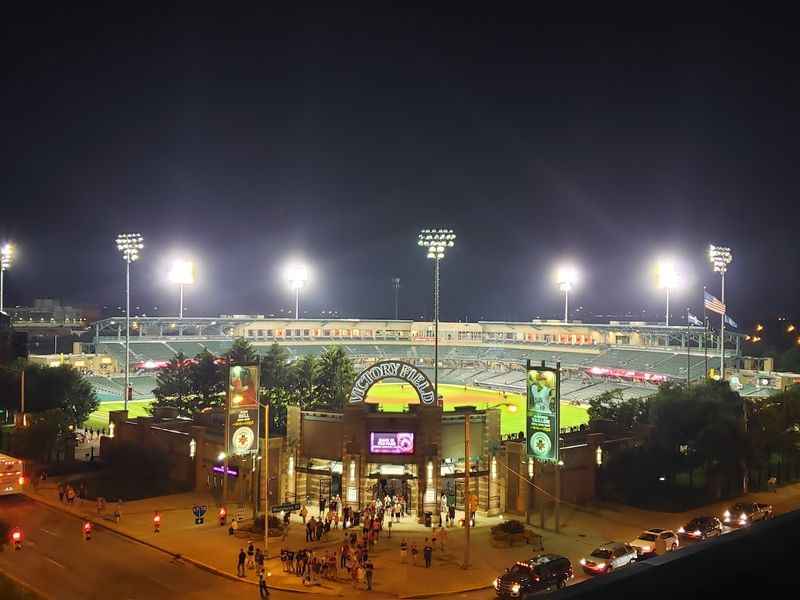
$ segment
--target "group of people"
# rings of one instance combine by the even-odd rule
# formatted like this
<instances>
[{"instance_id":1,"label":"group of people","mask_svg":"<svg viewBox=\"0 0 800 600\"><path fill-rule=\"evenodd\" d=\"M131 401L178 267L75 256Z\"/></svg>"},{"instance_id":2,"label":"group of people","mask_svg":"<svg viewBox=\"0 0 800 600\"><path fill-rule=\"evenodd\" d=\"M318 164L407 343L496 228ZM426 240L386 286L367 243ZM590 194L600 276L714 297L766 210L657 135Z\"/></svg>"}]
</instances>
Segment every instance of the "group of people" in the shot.
<instances>
[{"instance_id":1,"label":"group of people","mask_svg":"<svg viewBox=\"0 0 800 600\"><path fill-rule=\"evenodd\" d=\"M258 585L261 598L268 598L269 592L266 581L265 556L261 548L256 548L253 541L249 541L246 552L244 548L240 548L237 558L237 576L242 577L246 577L246 570L256 570L259 581Z\"/></svg>"},{"instance_id":2,"label":"group of people","mask_svg":"<svg viewBox=\"0 0 800 600\"><path fill-rule=\"evenodd\" d=\"M322 578L335 580L344 578L353 582L354 589L364 584L367 590L372 590L374 566L369 559L370 540L353 532L345 535L344 541L337 550L321 552L306 548L294 551L285 547L281 549L280 557L283 572L293 574L301 578L305 585L317 585Z\"/></svg>"},{"instance_id":3,"label":"group of people","mask_svg":"<svg viewBox=\"0 0 800 600\"><path fill-rule=\"evenodd\" d=\"M82 498L86 498L87 488L85 482L81 482L77 489L77 491L71 484L59 484L57 490L58 488L59 501L70 505L74 504L76 499Z\"/></svg>"}]
</instances>

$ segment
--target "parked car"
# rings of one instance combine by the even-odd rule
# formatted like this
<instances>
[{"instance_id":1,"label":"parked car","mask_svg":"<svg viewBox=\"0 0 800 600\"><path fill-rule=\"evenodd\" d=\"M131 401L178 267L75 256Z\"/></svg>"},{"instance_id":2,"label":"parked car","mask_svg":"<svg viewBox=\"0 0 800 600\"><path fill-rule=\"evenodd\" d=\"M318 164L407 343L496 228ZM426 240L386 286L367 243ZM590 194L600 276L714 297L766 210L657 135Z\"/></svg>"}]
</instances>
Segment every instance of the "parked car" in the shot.
<instances>
[{"instance_id":1,"label":"parked car","mask_svg":"<svg viewBox=\"0 0 800 600\"><path fill-rule=\"evenodd\" d=\"M609 573L615 569L629 565L637 559L637 551L629 545L617 542L608 542L595 549L589 556L580 560L580 563L586 573L593 574Z\"/></svg>"},{"instance_id":2,"label":"parked car","mask_svg":"<svg viewBox=\"0 0 800 600\"><path fill-rule=\"evenodd\" d=\"M770 519L773 515L773 507L769 504L750 502L742 502L733 505L724 511L722 520L724 524L730 527L745 527L755 522Z\"/></svg>"},{"instance_id":3,"label":"parked car","mask_svg":"<svg viewBox=\"0 0 800 600\"><path fill-rule=\"evenodd\" d=\"M563 588L568 580L573 577L573 570L570 562L566 557L548 553L540 554L529 560L516 563L502 575L495 579L494 586L498 598L524 598L539 592Z\"/></svg>"},{"instance_id":4,"label":"parked car","mask_svg":"<svg viewBox=\"0 0 800 600\"><path fill-rule=\"evenodd\" d=\"M679 528L678 532L679 536L689 539L696 540L704 540L711 537L719 537L722 533L722 523L716 517L702 516L693 519L683 527Z\"/></svg>"},{"instance_id":5,"label":"parked car","mask_svg":"<svg viewBox=\"0 0 800 600\"><path fill-rule=\"evenodd\" d=\"M637 551L640 556L647 555L657 555L662 553L676 550L679 545L678 537L674 531L657 528L653 528L643 532L634 540L628 544Z\"/></svg>"}]
</instances>

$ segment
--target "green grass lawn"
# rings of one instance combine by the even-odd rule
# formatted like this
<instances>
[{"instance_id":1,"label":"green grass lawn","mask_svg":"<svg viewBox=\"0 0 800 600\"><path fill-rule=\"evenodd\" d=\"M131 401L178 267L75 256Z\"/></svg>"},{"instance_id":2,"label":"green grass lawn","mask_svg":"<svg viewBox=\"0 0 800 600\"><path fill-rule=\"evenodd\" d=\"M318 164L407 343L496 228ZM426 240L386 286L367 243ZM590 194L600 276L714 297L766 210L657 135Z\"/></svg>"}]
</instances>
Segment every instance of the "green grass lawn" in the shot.
<instances>
[{"instance_id":1,"label":"green grass lawn","mask_svg":"<svg viewBox=\"0 0 800 600\"><path fill-rule=\"evenodd\" d=\"M124 403L121 401L105 402L100 404L98 410L92 413L89 418L84 424L85 428L101 429L103 428L107 429L109 424L109 415L110 411L119 410L124 410ZM149 415L147 408L152 402L152 400L135 400L128 403L129 417L145 416Z\"/></svg>"},{"instance_id":2,"label":"green grass lawn","mask_svg":"<svg viewBox=\"0 0 800 600\"><path fill-rule=\"evenodd\" d=\"M503 393L497 391L445 384L439 384L439 392L443 399L445 411L453 411L455 406L472 405L479 409L501 405L501 433L505 435L525 431L525 412L526 400L523 395L514 393ZM419 404L418 397L409 384L393 383L378 383L370 389L366 401L381 404L385 412L401 412L406 404ZM572 427L588 423L587 408L561 403L561 427Z\"/></svg>"}]
</instances>

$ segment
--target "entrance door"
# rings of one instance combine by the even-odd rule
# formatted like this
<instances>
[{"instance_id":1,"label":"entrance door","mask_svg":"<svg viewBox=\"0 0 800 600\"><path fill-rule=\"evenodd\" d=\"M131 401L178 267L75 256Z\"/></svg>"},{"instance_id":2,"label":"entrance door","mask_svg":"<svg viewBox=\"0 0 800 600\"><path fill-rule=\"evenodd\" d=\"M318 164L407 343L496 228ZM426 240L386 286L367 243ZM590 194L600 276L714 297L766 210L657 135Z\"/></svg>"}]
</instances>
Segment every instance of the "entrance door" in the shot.
<instances>
[{"instance_id":1,"label":"entrance door","mask_svg":"<svg viewBox=\"0 0 800 600\"><path fill-rule=\"evenodd\" d=\"M341 496L342 490L342 483L341 485L342 478L341 474L333 473L331 476L331 482L330 493L331 497Z\"/></svg>"},{"instance_id":2,"label":"entrance door","mask_svg":"<svg viewBox=\"0 0 800 600\"><path fill-rule=\"evenodd\" d=\"M326 501L330 500L331 496L331 478L320 478L319 487L319 500L325 499Z\"/></svg>"},{"instance_id":3,"label":"entrance door","mask_svg":"<svg viewBox=\"0 0 800 600\"><path fill-rule=\"evenodd\" d=\"M454 506L456 503L456 480L452 478L443 479L444 490L447 500L449 506Z\"/></svg>"}]
</instances>

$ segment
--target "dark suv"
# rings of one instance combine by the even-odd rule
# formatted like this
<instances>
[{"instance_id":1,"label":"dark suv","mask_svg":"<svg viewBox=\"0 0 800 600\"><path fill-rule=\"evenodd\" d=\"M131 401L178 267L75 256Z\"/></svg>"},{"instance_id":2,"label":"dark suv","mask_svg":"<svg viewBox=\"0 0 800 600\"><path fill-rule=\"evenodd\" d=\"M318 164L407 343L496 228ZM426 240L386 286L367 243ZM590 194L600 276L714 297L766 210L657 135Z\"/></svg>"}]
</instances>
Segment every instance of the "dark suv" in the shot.
<instances>
[{"instance_id":1,"label":"dark suv","mask_svg":"<svg viewBox=\"0 0 800 600\"><path fill-rule=\"evenodd\" d=\"M706 516L702 516L693 519L683 527L679 528L678 533L680 537L695 540L704 540L711 537L719 537L722 533L722 525L718 518Z\"/></svg>"},{"instance_id":2,"label":"dark suv","mask_svg":"<svg viewBox=\"0 0 800 600\"><path fill-rule=\"evenodd\" d=\"M493 582L498 598L518 598L523 599L536 593L563 588L568 580L573 577L573 571L570 561L565 557L554 554L540 554L530 560L516 563L502 575Z\"/></svg>"}]
</instances>

